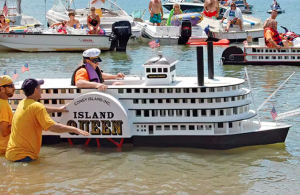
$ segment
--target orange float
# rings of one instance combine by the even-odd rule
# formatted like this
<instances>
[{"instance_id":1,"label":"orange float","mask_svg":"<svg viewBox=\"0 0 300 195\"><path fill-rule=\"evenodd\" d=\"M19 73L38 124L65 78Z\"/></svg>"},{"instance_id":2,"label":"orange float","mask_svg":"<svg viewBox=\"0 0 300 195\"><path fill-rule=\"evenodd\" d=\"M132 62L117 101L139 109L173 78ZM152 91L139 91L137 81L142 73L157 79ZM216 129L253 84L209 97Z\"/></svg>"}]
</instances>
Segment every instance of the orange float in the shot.
<instances>
[{"instance_id":1,"label":"orange float","mask_svg":"<svg viewBox=\"0 0 300 195\"><path fill-rule=\"evenodd\" d=\"M217 42L213 42L213 45L229 45L230 41L227 39L222 39ZM207 45L207 42L188 42L187 45Z\"/></svg>"}]
</instances>

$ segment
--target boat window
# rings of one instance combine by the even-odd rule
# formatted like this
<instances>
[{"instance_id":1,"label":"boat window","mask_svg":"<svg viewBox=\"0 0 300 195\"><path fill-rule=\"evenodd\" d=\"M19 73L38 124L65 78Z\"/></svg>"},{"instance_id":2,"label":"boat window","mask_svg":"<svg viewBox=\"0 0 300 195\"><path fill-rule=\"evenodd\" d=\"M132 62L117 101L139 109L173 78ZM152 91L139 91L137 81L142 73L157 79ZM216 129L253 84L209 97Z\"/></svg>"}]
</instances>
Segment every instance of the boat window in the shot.
<instances>
[{"instance_id":1,"label":"boat window","mask_svg":"<svg viewBox=\"0 0 300 195\"><path fill-rule=\"evenodd\" d=\"M235 97L231 97L231 101L235 101Z\"/></svg>"},{"instance_id":2,"label":"boat window","mask_svg":"<svg viewBox=\"0 0 300 195\"><path fill-rule=\"evenodd\" d=\"M199 103L204 103L204 99L199 99Z\"/></svg>"},{"instance_id":3,"label":"boat window","mask_svg":"<svg viewBox=\"0 0 300 195\"><path fill-rule=\"evenodd\" d=\"M170 72L174 71L176 69L175 65L174 65L170 67Z\"/></svg>"},{"instance_id":4,"label":"boat window","mask_svg":"<svg viewBox=\"0 0 300 195\"><path fill-rule=\"evenodd\" d=\"M177 93L181 93L181 89L180 88L176 88L175 92Z\"/></svg>"},{"instance_id":5,"label":"boat window","mask_svg":"<svg viewBox=\"0 0 300 195\"><path fill-rule=\"evenodd\" d=\"M153 125L149 125L148 127L149 131L149 134L153 134Z\"/></svg>"},{"instance_id":6,"label":"boat window","mask_svg":"<svg viewBox=\"0 0 300 195\"><path fill-rule=\"evenodd\" d=\"M146 72L149 73L151 72L151 69L150 68L146 68Z\"/></svg>"},{"instance_id":7,"label":"boat window","mask_svg":"<svg viewBox=\"0 0 300 195\"><path fill-rule=\"evenodd\" d=\"M224 114L224 110L219 110L219 116L223 116Z\"/></svg>"},{"instance_id":8,"label":"boat window","mask_svg":"<svg viewBox=\"0 0 300 195\"><path fill-rule=\"evenodd\" d=\"M173 89L172 88L168 88L167 91L167 93L173 93Z\"/></svg>"},{"instance_id":9,"label":"boat window","mask_svg":"<svg viewBox=\"0 0 300 195\"><path fill-rule=\"evenodd\" d=\"M197 130L203 130L203 125L197 125Z\"/></svg>"},{"instance_id":10,"label":"boat window","mask_svg":"<svg viewBox=\"0 0 300 195\"><path fill-rule=\"evenodd\" d=\"M180 125L180 130L186 130L186 125Z\"/></svg>"},{"instance_id":11,"label":"boat window","mask_svg":"<svg viewBox=\"0 0 300 195\"><path fill-rule=\"evenodd\" d=\"M15 90L15 94L20 94L20 90Z\"/></svg>"},{"instance_id":12,"label":"boat window","mask_svg":"<svg viewBox=\"0 0 300 195\"><path fill-rule=\"evenodd\" d=\"M158 103L163 103L163 99L158 99Z\"/></svg>"},{"instance_id":13,"label":"boat window","mask_svg":"<svg viewBox=\"0 0 300 195\"><path fill-rule=\"evenodd\" d=\"M192 110L193 117L198 117L198 110Z\"/></svg>"},{"instance_id":14,"label":"boat window","mask_svg":"<svg viewBox=\"0 0 300 195\"><path fill-rule=\"evenodd\" d=\"M260 52L260 49L257 49L257 52Z\"/></svg>"},{"instance_id":15,"label":"boat window","mask_svg":"<svg viewBox=\"0 0 300 195\"><path fill-rule=\"evenodd\" d=\"M140 89L135 89L135 93L140 93Z\"/></svg>"},{"instance_id":16,"label":"boat window","mask_svg":"<svg viewBox=\"0 0 300 195\"><path fill-rule=\"evenodd\" d=\"M168 72L168 68L163 68L163 72L166 73Z\"/></svg>"},{"instance_id":17,"label":"boat window","mask_svg":"<svg viewBox=\"0 0 300 195\"><path fill-rule=\"evenodd\" d=\"M188 103L188 99L183 99L182 103Z\"/></svg>"},{"instance_id":18,"label":"boat window","mask_svg":"<svg viewBox=\"0 0 300 195\"><path fill-rule=\"evenodd\" d=\"M52 104L57 104L57 100L56 99L52 99Z\"/></svg>"},{"instance_id":19,"label":"boat window","mask_svg":"<svg viewBox=\"0 0 300 195\"><path fill-rule=\"evenodd\" d=\"M65 100L59 100L59 104L65 104Z\"/></svg>"},{"instance_id":20,"label":"boat window","mask_svg":"<svg viewBox=\"0 0 300 195\"><path fill-rule=\"evenodd\" d=\"M166 103L171 103L171 99L166 99Z\"/></svg>"},{"instance_id":21,"label":"boat window","mask_svg":"<svg viewBox=\"0 0 300 195\"><path fill-rule=\"evenodd\" d=\"M164 125L164 130L170 130L170 125Z\"/></svg>"},{"instance_id":22,"label":"boat window","mask_svg":"<svg viewBox=\"0 0 300 195\"><path fill-rule=\"evenodd\" d=\"M282 53L286 53L288 51L286 50L278 50Z\"/></svg>"},{"instance_id":23,"label":"boat window","mask_svg":"<svg viewBox=\"0 0 300 195\"><path fill-rule=\"evenodd\" d=\"M58 89L53 89L53 94L58 94Z\"/></svg>"},{"instance_id":24,"label":"boat window","mask_svg":"<svg viewBox=\"0 0 300 195\"><path fill-rule=\"evenodd\" d=\"M269 50L267 49L265 49L265 51L267 54Z\"/></svg>"},{"instance_id":25,"label":"boat window","mask_svg":"<svg viewBox=\"0 0 300 195\"><path fill-rule=\"evenodd\" d=\"M198 93L198 88L192 88L192 93Z\"/></svg>"},{"instance_id":26,"label":"boat window","mask_svg":"<svg viewBox=\"0 0 300 195\"><path fill-rule=\"evenodd\" d=\"M162 72L162 68L158 68L158 72L162 73L160 72Z\"/></svg>"},{"instance_id":27,"label":"boat window","mask_svg":"<svg viewBox=\"0 0 300 195\"><path fill-rule=\"evenodd\" d=\"M252 48L252 52L255 53L256 52L256 48Z\"/></svg>"},{"instance_id":28,"label":"boat window","mask_svg":"<svg viewBox=\"0 0 300 195\"><path fill-rule=\"evenodd\" d=\"M149 110L144 110L144 117L149 117L149 112L150 114Z\"/></svg>"},{"instance_id":29,"label":"boat window","mask_svg":"<svg viewBox=\"0 0 300 195\"><path fill-rule=\"evenodd\" d=\"M233 125L232 122L229 122L229 128L232 128Z\"/></svg>"},{"instance_id":30,"label":"boat window","mask_svg":"<svg viewBox=\"0 0 300 195\"><path fill-rule=\"evenodd\" d=\"M226 116L230 116L231 114L231 109L226 109Z\"/></svg>"},{"instance_id":31,"label":"boat window","mask_svg":"<svg viewBox=\"0 0 300 195\"><path fill-rule=\"evenodd\" d=\"M295 56L290 57L293 59L295 59Z\"/></svg>"},{"instance_id":32,"label":"boat window","mask_svg":"<svg viewBox=\"0 0 300 195\"><path fill-rule=\"evenodd\" d=\"M176 110L176 116L182 116L182 110Z\"/></svg>"},{"instance_id":33,"label":"boat window","mask_svg":"<svg viewBox=\"0 0 300 195\"><path fill-rule=\"evenodd\" d=\"M297 56L297 59L300 59L300 56Z\"/></svg>"},{"instance_id":34,"label":"boat window","mask_svg":"<svg viewBox=\"0 0 300 195\"><path fill-rule=\"evenodd\" d=\"M51 113L51 117L55 117L55 113Z\"/></svg>"},{"instance_id":35,"label":"boat window","mask_svg":"<svg viewBox=\"0 0 300 195\"><path fill-rule=\"evenodd\" d=\"M201 90L201 93L206 93L206 88L201 88L200 92Z\"/></svg>"},{"instance_id":36,"label":"boat window","mask_svg":"<svg viewBox=\"0 0 300 195\"><path fill-rule=\"evenodd\" d=\"M224 102L229 102L229 98L224 98Z\"/></svg>"},{"instance_id":37,"label":"boat window","mask_svg":"<svg viewBox=\"0 0 300 195\"><path fill-rule=\"evenodd\" d=\"M222 87L218 87L217 90L217 92L222 92L223 90L223 88Z\"/></svg>"},{"instance_id":38,"label":"boat window","mask_svg":"<svg viewBox=\"0 0 300 195\"><path fill-rule=\"evenodd\" d=\"M76 89L76 93L81 93L81 89Z\"/></svg>"},{"instance_id":39,"label":"boat window","mask_svg":"<svg viewBox=\"0 0 300 195\"><path fill-rule=\"evenodd\" d=\"M269 56L266 56L265 59L269 59Z\"/></svg>"},{"instance_id":40,"label":"boat window","mask_svg":"<svg viewBox=\"0 0 300 195\"><path fill-rule=\"evenodd\" d=\"M221 98L216 98L216 102L219 103L221 102Z\"/></svg>"},{"instance_id":41,"label":"boat window","mask_svg":"<svg viewBox=\"0 0 300 195\"><path fill-rule=\"evenodd\" d=\"M137 99L133 99L133 104L138 104L139 102L139 100Z\"/></svg>"},{"instance_id":42,"label":"boat window","mask_svg":"<svg viewBox=\"0 0 300 195\"><path fill-rule=\"evenodd\" d=\"M186 117L190 117L190 110L184 110L184 116Z\"/></svg>"},{"instance_id":43,"label":"boat window","mask_svg":"<svg viewBox=\"0 0 300 195\"><path fill-rule=\"evenodd\" d=\"M152 68L152 73L156 73L156 68Z\"/></svg>"},{"instance_id":44,"label":"boat window","mask_svg":"<svg viewBox=\"0 0 300 195\"><path fill-rule=\"evenodd\" d=\"M15 106L16 105L19 103L19 100L15 100L13 101Z\"/></svg>"},{"instance_id":45,"label":"boat window","mask_svg":"<svg viewBox=\"0 0 300 195\"><path fill-rule=\"evenodd\" d=\"M152 110L152 115L153 117L157 117L158 115L158 110Z\"/></svg>"},{"instance_id":46,"label":"boat window","mask_svg":"<svg viewBox=\"0 0 300 195\"><path fill-rule=\"evenodd\" d=\"M193 104L196 103L196 99L191 99L191 103Z\"/></svg>"},{"instance_id":47,"label":"boat window","mask_svg":"<svg viewBox=\"0 0 300 195\"><path fill-rule=\"evenodd\" d=\"M215 110L211 110L211 111L210 115L213 116L215 116Z\"/></svg>"},{"instance_id":48,"label":"boat window","mask_svg":"<svg viewBox=\"0 0 300 195\"><path fill-rule=\"evenodd\" d=\"M289 56L285 56L285 59L289 59Z\"/></svg>"},{"instance_id":49,"label":"boat window","mask_svg":"<svg viewBox=\"0 0 300 195\"><path fill-rule=\"evenodd\" d=\"M166 114L165 110L160 110L160 115L161 117L165 117L166 115Z\"/></svg>"},{"instance_id":50,"label":"boat window","mask_svg":"<svg viewBox=\"0 0 300 195\"><path fill-rule=\"evenodd\" d=\"M243 113L243 107L239 107L239 113Z\"/></svg>"},{"instance_id":51,"label":"boat window","mask_svg":"<svg viewBox=\"0 0 300 195\"><path fill-rule=\"evenodd\" d=\"M184 89L184 93L189 93L189 88L184 88L183 91Z\"/></svg>"},{"instance_id":52,"label":"boat window","mask_svg":"<svg viewBox=\"0 0 300 195\"><path fill-rule=\"evenodd\" d=\"M146 99L142 99L142 104L146 104L147 102L147 100Z\"/></svg>"},{"instance_id":53,"label":"boat window","mask_svg":"<svg viewBox=\"0 0 300 195\"><path fill-rule=\"evenodd\" d=\"M162 126L161 125L157 125L156 128L156 130L162 130Z\"/></svg>"},{"instance_id":54,"label":"boat window","mask_svg":"<svg viewBox=\"0 0 300 195\"><path fill-rule=\"evenodd\" d=\"M223 128L223 123L218 123L218 128Z\"/></svg>"},{"instance_id":55,"label":"boat window","mask_svg":"<svg viewBox=\"0 0 300 195\"><path fill-rule=\"evenodd\" d=\"M132 93L132 89L126 89L127 94L128 93Z\"/></svg>"},{"instance_id":56,"label":"boat window","mask_svg":"<svg viewBox=\"0 0 300 195\"><path fill-rule=\"evenodd\" d=\"M278 56L278 59L282 59L282 56Z\"/></svg>"},{"instance_id":57,"label":"boat window","mask_svg":"<svg viewBox=\"0 0 300 195\"><path fill-rule=\"evenodd\" d=\"M195 125L189 125L189 130L195 130Z\"/></svg>"},{"instance_id":58,"label":"boat window","mask_svg":"<svg viewBox=\"0 0 300 195\"><path fill-rule=\"evenodd\" d=\"M239 114L238 113L238 109L237 108L233 108L233 115Z\"/></svg>"},{"instance_id":59,"label":"boat window","mask_svg":"<svg viewBox=\"0 0 300 195\"><path fill-rule=\"evenodd\" d=\"M297 50L292 50L293 53L297 52L295 51Z\"/></svg>"},{"instance_id":60,"label":"boat window","mask_svg":"<svg viewBox=\"0 0 300 195\"><path fill-rule=\"evenodd\" d=\"M159 93L165 93L165 89L159 89Z\"/></svg>"},{"instance_id":61,"label":"boat window","mask_svg":"<svg viewBox=\"0 0 300 195\"><path fill-rule=\"evenodd\" d=\"M57 117L61 117L62 113L60 112L58 112L57 115Z\"/></svg>"},{"instance_id":62,"label":"boat window","mask_svg":"<svg viewBox=\"0 0 300 195\"><path fill-rule=\"evenodd\" d=\"M141 117L141 110L136 110L136 117Z\"/></svg>"},{"instance_id":63,"label":"boat window","mask_svg":"<svg viewBox=\"0 0 300 195\"><path fill-rule=\"evenodd\" d=\"M172 125L172 130L178 130L178 125Z\"/></svg>"},{"instance_id":64,"label":"boat window","mask_svg":"<svg viewBox=\"0 0 300 195\"><path fill-rule=\"evenodd\" d=\"M206 125L206 130L212 130L212 125Z\"/></svg>"},{"instance_id":65,"label":"boat window","mask_svg":"<svg viewBox=\"0 0 300 195\"><path fill-rule=\"evenodd\" d=\"M213 103L213 99L207 99L207 103Z\"/></svg>"},{"instance_id":66,"label":"boat window","mask_svg":"<svg viewBox=\"0 0 300 195\"><path fill-rule=\"evenodd\" d=\"M44 104L49 104L49 100L45 99L47 100L44 100Z\"/></svg>"},{"instance_id":67,"label":"boat window","mask_svg":"<svg viewBox=\"0 0 300 195\"><path fill-rule=\"evenodd\" d=\"M272 56L272 59L276 59L276 56Z\"/></svg>"},{"instance_id":68,"label":"boat window","mask_svg":"<svg viewBox=\"0 0 300 195\"><path fill-rule=\"evenodd\" d=\"M143 93L148 93L148 89L143 89Z\"/></svg>"},{"instance_id":69,"label":"boat window","mask_svg":"<svg viewBox=\"0 0 300 195\"><path fill-rule=\"evenodd\" d=\"M206 116L206 110L201 110L201 116Z\"/></svg>"},{"instance_id":70,"label":"boat window","mask_svg":"<svg viewBox=\"0 0 300 195\"><path fill-rule=\"evenodd\" d=\"M232 90L236 90L236 86L232 86Z\"/></svg>"},{"instance_id":71,"label":"boat window","mask_svg":"<svg viewBox=\"0 0 300 195\"><path fill-rule=\"evenodd\" d=\"M124 89L118 89L118 93L124 93Z\"/></svg>"},{"instance_id":72,"label":"boat window","mask_svg":"<svg viewBox=\"0 0 300 195\"><path fill-rule=\"evenodd\" d=\"M230 91L230 87L228 85L226 88L225 86L225 91Z\"/></svg>"},{"instance_id":73,"label":"boat window","mask_svg":"<svg viewBox=\"0 0 300 195\"><path fill-rule=\"evenodd\" d=\"M215 92L214 88L209 88L209 92Z\"/></svg>"},{"instance_id":74,"label":"boat window","mask_svg":"<svg viewBox=\"0 0 300 195\"><path fill-rule=\"evenodd\" d=\"M174 110L168 110L168 115L169 117L173 117L174 115Z\"/></svg>"},{"instance_id":75,"label":"boat window","mask_svg":"<svg viewBox=\"0 0 300 195\"><path fill-rule=\"evenodd\" d=\"M174 99L174 103L179 103L179 99Z\"/></svg>"},{"instance_id":76,"label":"boat window","mask_svg":"<svg viewBox=\"0 0 300 195\"><path fill-rule=\"evenodd\" d=\"M259 59L263 59L263 56L259 56Z\"/></svg>"},{"instance_id":77,"label":"boat window","mask_svg":"<svg viewBox=\"0 0 300 195\"><path fill-rule=\"evenodd\" d=\"M252 59L257 59L257 56L252 56Z\"/></svg>"},{"instance_id":78,"label":"boat window","mask_svg":"<svg viewBox=\"0 0 300 195\"><path fill-rule=\"evenodd\" d=\"M156 93L156 89L151 89L151 93Z\"/></svg>"}]
</instances>

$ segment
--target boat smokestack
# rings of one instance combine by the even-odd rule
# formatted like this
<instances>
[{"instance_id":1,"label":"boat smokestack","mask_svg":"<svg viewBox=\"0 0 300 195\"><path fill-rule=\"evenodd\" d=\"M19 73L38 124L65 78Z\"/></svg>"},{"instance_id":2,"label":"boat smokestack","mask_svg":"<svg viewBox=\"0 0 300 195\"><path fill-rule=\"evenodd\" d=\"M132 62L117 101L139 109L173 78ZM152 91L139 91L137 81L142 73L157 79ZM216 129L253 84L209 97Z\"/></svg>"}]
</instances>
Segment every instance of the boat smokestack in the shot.
<instances>
[{"instance_id":1,"label":"boat smokestack","mask_svg":"<svg viewBox=\"0 0 300 195\"><path fill-rule=\"evenodd\" d=\"M207 43L208 62L208 78L210 79L214 79L214 62L213 47L213 43L214 42L210 41L208 42Z\"/></svg>"},{"instance_id":2,"label":"boat smokestack","mask_svg":"<svg viewBox=\"0 0 300 195\"><path fill-rule=\"evenodd\" d=\"M196 52L197 50L197 72L198 86L204 86L204 53L203 46L198 46Z\"/></svg>"}]
</instances>

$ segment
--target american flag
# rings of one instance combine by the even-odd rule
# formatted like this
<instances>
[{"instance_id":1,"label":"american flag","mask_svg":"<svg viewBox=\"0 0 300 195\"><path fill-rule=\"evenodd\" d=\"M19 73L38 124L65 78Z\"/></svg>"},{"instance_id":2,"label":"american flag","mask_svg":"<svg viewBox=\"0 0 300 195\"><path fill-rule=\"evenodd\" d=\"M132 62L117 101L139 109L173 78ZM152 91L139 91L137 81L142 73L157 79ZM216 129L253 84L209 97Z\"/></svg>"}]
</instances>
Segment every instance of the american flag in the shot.
<instances>
[{"instance_id":1,"label":"american flag","mask_svg":"<svg viewBox=\"0 0 300 195\"><path fill-rule=\"evenodd\" d=\"M29 65L30 64L26 63L22 66L22 68L21 72L23 73L27 71L29 71Z\"/></svg>"},{"instance_id":2,"label":"american flag","mask_svg":"<svg viewBox=\"0 0 300 195\"><path fill-rule=\"evenodd\" d=\"M278 117L276 110L275 111L275 107L273 104L273 107L271 111L271 115L274 121L275 119L276 121L277 115Z\"/></svg>"},{"instance_id":3,"label":"american flag","mask_svg":"<svg viewBox=\"0 0 300 195\"><path fill-rule=\"evenodd\" d=\"M5 1L3 9L3 12L2 12L5 17L7 17L8 13L8 8L6 2L6 0Z\"/></svg>"},{"instance_id":4,"label":"american flag","mask_svg":"<svg viewBox=\"0 0 300 195\"><path fill-rule=\"evenodd\" d=\"M19 75L16 70L15 70L12 77L13 81L15 81L19 76Z\"/></svg>"},{"instance_id":5,"label":"american flag","mask_svg":"<svg viewBox=\"0 0 300 195\"><path fill-rule=\"evenodd\" d=\"M153 50L153 48L160 47L159 39L155 39L157 40L154 40L150 42L149 41L149 45Z\"/></svg>"}]
</instances>

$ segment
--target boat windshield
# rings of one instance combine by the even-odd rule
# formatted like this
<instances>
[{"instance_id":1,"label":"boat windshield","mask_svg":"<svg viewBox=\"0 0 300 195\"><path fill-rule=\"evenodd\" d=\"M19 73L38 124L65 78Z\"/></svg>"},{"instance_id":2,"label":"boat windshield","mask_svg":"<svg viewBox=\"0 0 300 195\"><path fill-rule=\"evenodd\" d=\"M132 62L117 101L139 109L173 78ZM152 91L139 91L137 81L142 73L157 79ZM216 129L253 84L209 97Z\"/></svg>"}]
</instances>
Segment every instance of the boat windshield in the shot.
<instances>
[{"instance_id":1,"label":"boat windshield","mask_svg":"<svg viewBox=\"0 0 300 195\"><path fill-rule=\"evenodd\" d=\"M53 5L52 10L56 11L57 12L64 12L69 8L71 4L71 0L56 0Z\"/></svg>"},{"instance_id":2,"label":"boat windshield","mask_svg":"<svg viewBox=\"0 0 300 195\"><path fill-rule=\"evenodd\" d=\"M121 7L120 7L115 3L109 0L105 0L105 3L102 4L102 8L107 10L112 14L122 16L126 16L126 11L125 13ZM90 8L90 4L88 2L87 8Z\"/></svg>"}]
</instances>

